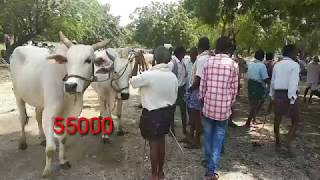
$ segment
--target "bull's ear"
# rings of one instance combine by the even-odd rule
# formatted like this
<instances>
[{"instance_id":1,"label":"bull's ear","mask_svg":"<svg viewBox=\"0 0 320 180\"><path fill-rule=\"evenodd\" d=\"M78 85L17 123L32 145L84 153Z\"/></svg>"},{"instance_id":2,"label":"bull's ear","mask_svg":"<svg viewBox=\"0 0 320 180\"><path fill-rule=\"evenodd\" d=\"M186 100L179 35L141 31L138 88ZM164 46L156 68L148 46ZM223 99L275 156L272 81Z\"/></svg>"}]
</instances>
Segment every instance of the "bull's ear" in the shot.
<instances>
[{"instance_id":1,"label":"bull's ear","mask_svg":"<svg viewBox=\"0 0 320 180\"><path fill-rule=\"evenodd\" d=\"M54 55L47 57L47 61L48 60L50 64L65 64L67 62L67 58L65 56L59 55Z\"/></svg>"}]
</instances>

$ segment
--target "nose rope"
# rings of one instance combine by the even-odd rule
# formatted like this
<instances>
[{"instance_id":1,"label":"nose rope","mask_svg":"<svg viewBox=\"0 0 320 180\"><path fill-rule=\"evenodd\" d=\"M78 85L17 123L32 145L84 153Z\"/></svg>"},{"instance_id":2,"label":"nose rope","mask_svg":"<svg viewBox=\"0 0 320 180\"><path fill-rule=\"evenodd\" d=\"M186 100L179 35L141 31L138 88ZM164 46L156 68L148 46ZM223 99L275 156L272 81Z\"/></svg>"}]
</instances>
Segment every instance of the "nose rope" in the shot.
<instances>
[{"instance_id":1,"label":"nose rope","mask_svg":"<svg viewBox=\"0 0 320 180\"><path fill-rule=\"evenodd\" d=\"M125 73L129 65L130 61L130 59L129 59L125 67L120 70L121 74L119 76L117 72L113 72L113 75L111 79L111 86L116 92L120 92L126 89L129 89L129 86L123 87L124 88L119 88L119 86L117 82ZM62 80L64 82L65 82L70 78L72 77L81 79L82 80L92 83L90 82L104 82L110 80L110 75L112 74L109 74L109 78L102 80L99 81L97 77L98 76L94 76L94 65L92 62L92 75L90 79L79 75L75 75L71 74L71 75L66 74ZM116 81L116 83L117 87L114 86L114 81Z\"/></svg>"}]
</instances>

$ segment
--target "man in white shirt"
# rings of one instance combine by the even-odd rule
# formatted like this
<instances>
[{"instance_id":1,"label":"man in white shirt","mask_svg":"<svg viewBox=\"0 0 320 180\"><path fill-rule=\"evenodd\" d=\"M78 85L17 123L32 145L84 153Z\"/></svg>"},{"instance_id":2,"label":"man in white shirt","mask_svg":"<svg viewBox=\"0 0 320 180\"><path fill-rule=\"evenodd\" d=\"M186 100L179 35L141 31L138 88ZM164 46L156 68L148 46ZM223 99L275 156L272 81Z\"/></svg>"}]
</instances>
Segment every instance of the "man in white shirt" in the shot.
<instances>
[{"instance_id":1,"label":"man in white shirt","mask_svg":"<svg viewBox=\"0 0 320 180\"><path fill-rule=\"evenodd\" d=\"M309 101L310 105L312 102L312 97L317 88L319 83L320 69L319 59L318 56L315 56L312 62L309 63L307 69L307 87L304 93L304 102L306 102L306 97L308 93L308 92L311 88L311 92L310 96Z\"/></svg>"},{"instance_id":2,"label":"man in white shirt","mask_svg":"<svg viewBox=\"0 0 320 180\"><path fill-rule=\"evenodd\" d=\"M178 95L176 103L180 108L183 130L183 134L187 135L186 125L187 127L187 107L184 98L186 92L188 80L188 76L186 67L183 61L184 58L186 54L186 52L185 48L181 46L182 47L177 47L174 52L174 56L173 56L171 61L168 63L169 67L171 70L176 76L178 80L179 89L178 90ZM172 123L172 127L171 128L173 133L175 134L174 124L174 120Z\"/></svg>"},{"instance_id":3,"label":"man in white shirt","mask_svg":"<svg viewBox=\"0 0 320 180\"><path fill-rule=\"evenodd\" d=\"M298 63L294 61L297 57L298 51L295 45L286 45L283 49L283 54L284 58L280 62L276 63L273 70L273 74L271 82L270 95L274 101L274 111L275 117L274 126L274 130L276 141L276 147L278 148L280 144L279 128L282 116L287 115L291 118L292 122L292 126L290 128L288 135L288 149L290 152L290 144L296 132L298 123L300 119L299 117L298 96L297 94L298 90L299 79L300 67Z\"/></svg>"},{"instance_id":4,"label":"man in white shirt","mask_svg":"<svg viewBox=\"0 0 320 180\"><path fill-rule=\"evenodd\" d=\"M171 71L167 63L170 61L170 53L165 47L161 46L155 50L155 59L158 64L151 68L150 70L132 78L130 82L133 88L140 88L141 98L143 109L140 120L140 130L143 137L149 141L150 149L150 155L152 171L152 180L164 179L165 177L163 169L165 158L165 135L169 133L171 123L174 118L174 105L177 99L178 85L178 81L174 74Z\"/></svg>"}]
</instances>

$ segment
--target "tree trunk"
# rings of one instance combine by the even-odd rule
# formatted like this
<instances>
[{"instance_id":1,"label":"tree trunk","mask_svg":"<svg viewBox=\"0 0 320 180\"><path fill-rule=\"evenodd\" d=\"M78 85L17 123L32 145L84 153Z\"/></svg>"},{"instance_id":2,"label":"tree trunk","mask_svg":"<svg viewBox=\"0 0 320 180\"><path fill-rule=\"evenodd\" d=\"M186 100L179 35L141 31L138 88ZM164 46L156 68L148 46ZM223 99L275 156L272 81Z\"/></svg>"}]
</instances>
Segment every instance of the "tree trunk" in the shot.
<instances>
[{"instance_id":1,"label":"tree trunk","mask_svg":"<svg viewBox=\"0 0 320 180\"><path fill-rule=\"evenodd\" d=\"M247 55L250 55L251 48L249 47L247 50Z\"/></svg>"},{"instance_id":2,"label":"tree trunk","mask_svg":"<svg viewBox=\"0 0 320 180\"><path fill-rule=\"evenodd\" d=\"M223 20L222 33L221 31L221 36L224 36L226 32L226 27L227 23L224 21Z\"/></svg>"}]
</instances>

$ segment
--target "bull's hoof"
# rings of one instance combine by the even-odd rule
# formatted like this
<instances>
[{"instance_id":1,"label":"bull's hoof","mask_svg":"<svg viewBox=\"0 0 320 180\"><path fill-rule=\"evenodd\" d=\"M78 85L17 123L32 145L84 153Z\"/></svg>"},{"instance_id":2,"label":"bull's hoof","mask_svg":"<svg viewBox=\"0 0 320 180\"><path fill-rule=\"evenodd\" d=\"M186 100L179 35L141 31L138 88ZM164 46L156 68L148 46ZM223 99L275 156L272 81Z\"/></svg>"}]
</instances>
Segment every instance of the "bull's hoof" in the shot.
<instances>
[{"instance_id":1,"label":"bull's hoof","mask_svg":"<svg viewBox=\"0 0 320 180\"><path fill-rule=\"evenodd\" d=\"M110 139L104 139L106 138L102 139L102 143L105 144L109 144L111 142Z\"/></svg>"},{"instance_id":2,"label":"bull's hoof","mask_svg":"<svg viewBox=\"0 0 320 180\"><path fill-rule=\"evenodd\" d=\"M126 133L122 130L121 130L117 132L117 136L124 136Z\"/></svg>"},{"instance_id":3,"label":"bull's hoof","mask_svg":"<svg viewBox=\"0 0 320 180\"><path fill-rule=\"evenodd\" d=\"M44 147L46 147L46 140L44 140L40 142L40 145Z\"/></svg>"},{"instance_id":4,"label":"bull's hoof","mask_svg":"<svg viewBox=\"0 0 320 180\"><path fill-rule=\"evenodd\" d=\"M18 149L19 148L21 150L26 150L28 146L26 142L20 142L19 145Z\"/></svg>"},{"instance_id":5,"label":"bull's hoof","mask_svg":"<svg viewBox=\"0 0 320 180\"><path fill-rule=\"evenodd\" d=\"M43 175L42 173L42 178L46 178L44 179L50 178L52 173L51 172L50 170L44 170Z\"/></svg>"},{"instance_id":6,"label":"bull's hoof","mask_svg":"<svg viewBox=\"0 0 320 180\"><path fill-rule=\"evenodd\" d=\"M63 164L60 164L60 168L66 170L71 168L71 165L68 161Z\"/></svg>"},{"instance_id":7,"label":"bull's hoof","mask_svg":"<svg viewBox=\"0 0 320 180\"><path fill-rule=\"evenodd\" d=\"M102 143L105 144L109 144L111 141L109 136L107 135L103 135L101 139Z\"/></svg>"}]
</instances>

